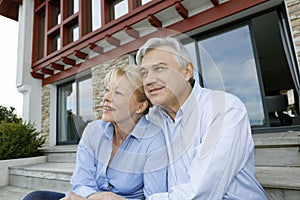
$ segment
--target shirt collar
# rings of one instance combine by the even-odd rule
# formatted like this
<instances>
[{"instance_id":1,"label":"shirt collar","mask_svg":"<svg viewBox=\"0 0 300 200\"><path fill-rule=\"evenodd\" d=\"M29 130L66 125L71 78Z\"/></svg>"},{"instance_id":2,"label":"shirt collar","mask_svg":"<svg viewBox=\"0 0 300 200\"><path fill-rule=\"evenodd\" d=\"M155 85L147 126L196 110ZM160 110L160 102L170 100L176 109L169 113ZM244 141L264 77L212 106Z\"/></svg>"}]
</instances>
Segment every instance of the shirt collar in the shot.
<instances>
[{"instance_id":1,"label":"shirt collar","mask_svg":"<svg viewBox=\"0 0 300 200\"><path fill-rule=\"evenodd\" d=\"M143 138L146 131L145 131L148 125L149 127L150 123L146 120L145 116L142 116L139 120L137 124L135 126L133 130L129 135L129 137L131 137L139 141ZM106 137L107 137L111 142L113 138L114 128L112 121L107 123L106 122L103 128L103 132Z\"/></svg>"}]
</instances>

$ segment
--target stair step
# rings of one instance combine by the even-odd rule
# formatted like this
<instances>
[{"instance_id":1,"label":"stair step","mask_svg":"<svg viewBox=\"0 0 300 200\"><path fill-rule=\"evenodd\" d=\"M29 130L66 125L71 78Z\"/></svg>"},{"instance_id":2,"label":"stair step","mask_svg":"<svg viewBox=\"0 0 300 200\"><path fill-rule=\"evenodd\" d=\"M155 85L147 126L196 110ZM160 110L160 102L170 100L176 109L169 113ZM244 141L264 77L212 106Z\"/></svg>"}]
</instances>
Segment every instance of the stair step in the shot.
<instances>
[{"instance_id":1,"label":"stair step","mask_svg":"<svg viewBox=\"0 0 300 200\"><path fill-rule=\"evenodd\" d=\"M77 145L61 145L63 146L59 146L45 147L40 149L40 150L43 154L47 156L47 162L55 162L60 163L58 162L65 163L75 163L76 161L76 157Z\"/></svg>"},{"instance_id":2,"label":"stair step","mask_svg":"<svg viewBox=\"0 0 300 200\"><path fill-rule=\"evenodd\" d=\"M259 148L280 147L299 147L300 133L299 131L286 131L288 132L283 132L265 133L261 133L253 134L254 144L255 142L255 148Z\"/></svg>"},{"instance_id":3,"label":"stair step","mask_svg":"<svg viewBox=\"0 0 300 200\"><path fill-rule=\"evenodd\" d=\"M276 166L281 167L279 166L285 167L283 166L294 167L300 167L300 153L298 152L299 148L297 147L280 147L274 148L268 147L270 148L256 148L255 151L255 165L258 166Z\"/></svg>"},{"instance_id":4,"label":"stair step","mask_svg":"<svg viewBox=\"0 0 300 200\"><path fill-rule=\"evenodd\" d=\"M0 187L0 199L3 200L21 200L29 193L35 190L32 189L22 188L14 186L12 186L6 185L8 186L4 186Z\"/></svg>"},{"instance_id":5,"label":"stair step","mask_svg":"<svg viewBox=\"0 0 300 200\"><path fill-rule=\"evenodd\" d=\"M256 176L258 180L264 188L275 188L291 190L296 190L300 191L300 179L299 181L300 174L300 167L273 167L257 166L256 169L257 174Z\"/></svg>"},{"instance_id":6,"label":"stair step","mask_svg":"<svg viewBox=\"0 0 300 200\"><path fill-rule=\"evenodd\" d=\"M39 164L19 166L13 167L10 168L9 183L10 185L25 188L30 188L38 190L51 190L60 192L64 192L69 191L71 187L70 183L70 179L72 175L75 163L42 163L44 164Z\"/></svg>"}]
</instances>

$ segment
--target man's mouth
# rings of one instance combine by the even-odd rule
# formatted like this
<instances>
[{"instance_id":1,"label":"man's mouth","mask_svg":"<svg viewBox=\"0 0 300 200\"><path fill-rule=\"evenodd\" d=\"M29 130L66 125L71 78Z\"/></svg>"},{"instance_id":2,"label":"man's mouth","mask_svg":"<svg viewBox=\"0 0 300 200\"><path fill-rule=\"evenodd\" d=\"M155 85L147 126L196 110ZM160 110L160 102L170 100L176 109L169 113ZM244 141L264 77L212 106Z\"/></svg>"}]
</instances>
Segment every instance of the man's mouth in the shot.
<instances>
[{"instance_id":1,"label":"man's mouth","mask_svg":"<svg viewBox=\"0 0 300 200\"><path fill-rule=\"evenodd\" d=\"M149 89L148 90L149 93L154 93L163 89L164 88L162 85L161 87L157 87Z\"/></svg>"}]
</instances>

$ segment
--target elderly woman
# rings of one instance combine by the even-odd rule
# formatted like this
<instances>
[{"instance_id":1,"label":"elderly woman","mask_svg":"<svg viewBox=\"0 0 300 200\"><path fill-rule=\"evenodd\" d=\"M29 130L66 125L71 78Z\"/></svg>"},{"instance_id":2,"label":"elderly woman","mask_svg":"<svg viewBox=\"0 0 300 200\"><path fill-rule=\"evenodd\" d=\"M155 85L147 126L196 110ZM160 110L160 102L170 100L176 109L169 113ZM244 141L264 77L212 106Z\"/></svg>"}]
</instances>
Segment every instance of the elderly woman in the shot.
<instances>
[{"instance_id":1,"label":"elderly woman","mask_svg":"<svg viewBox=\"0 0 300 200\"><path fill-rule=\"evenodd\" d=\"M166 160L165 141L161 129L151 124L144 116L148 111L149 103L142 88L141 76L137 67L132 65L123 67L117 67L113 69L106 75L105 80L106 89L103 101L104 102L102 119L91 122L86 128L78 146L76 164L73 175L71 179L72 191L64 198L65 194L61 193L45 191L36 191L26 196L24 200L51 199L97 199L145 199L150 195L155 193L167 191L166 168Z\"/></svg>"}]
</instances>

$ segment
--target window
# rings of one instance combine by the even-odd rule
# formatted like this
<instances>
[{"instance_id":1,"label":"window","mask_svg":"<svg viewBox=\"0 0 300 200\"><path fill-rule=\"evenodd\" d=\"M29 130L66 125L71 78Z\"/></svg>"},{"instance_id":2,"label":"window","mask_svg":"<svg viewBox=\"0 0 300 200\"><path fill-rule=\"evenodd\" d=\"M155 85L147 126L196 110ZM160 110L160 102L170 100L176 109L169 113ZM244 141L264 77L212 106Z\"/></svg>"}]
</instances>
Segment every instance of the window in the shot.
<instances>
[{"instance_id":1,"label":"window","mask_svg":"<svg viewBox=\"0 0 300 200\"><path fill-rule=\"evenodd\" d=\"M91 11L92 18L91 16L92 20L91 20L92 22L92 31L93 31L101 27L101 4L100 6L101 2L98 0L92 0L92 13Z\"/></svg>"},{"instance_id":2,"label":"window","mask_svg":"<svg viewBox=\"0 0 300 200\"><path fill-rule=\"evenodd\" d=\"M78 142L82 134L84 129L88 123L94 119L93 111L93 107L92 88L91 78L85 78L73 82L67 83L58 87L58 131L57 144L74 144Z\"/></svg>"},{"instance_id":3,"label":"window","mask_svg":"<svg viewBox=\"0 0 300 200\"><path fill-rule=\"evenodd\" d=\"M37 50L38 55L38 59L43 58L44 54L45 50L44 52L45 34L45 12L43 12L39 15L38 20L38 30L39 28L38 35L38 52Z\"/></svg>"},{"instance_id":4,"label":"window","mask_svg":"<svg viewBox=\"0 0 300 200\"><path fill-rule=\"evenodd\" d=\"M183 41L190 54L195 67L195 80L204 87L218 90L222 90L237 96L243 101L246 107L252 128L254 132L281 130L298 130L300 126L299 107L299 71L294 56L292 48L291 37L288 33L288 21L286 15L281 8L276 8L272 11L261 13L238 23L225 26L193 37L196 40L190 41Z\"/></svg>"},{"instance_id":5,"label":"window","mask_svg":"<svg viewBox=\"0 0 300 200\"><path fill-rule=\"evenodd\" d=\"M252 126L253 125L264 125L265 119L262 103L262 98L259 81L256 68L257 68L254 55L249 27L247 25L201 40L198 42L200 55L200 60L204 87L205 87L217 90L223 90L237 96L245 103Z\"/></svg>"},{"instance_id":6,"label":"window","mask_svg":"<svg viewBox=\"0 0 300 200\"><path fill-rule=\"evenodd\" d=\"M128 13L129 9L128 11L128 0L113 0L115 1L110 1L109 5L110 9L110 19L111 21L119 18L124 15Z\"/></svg>"},{"instance_id":7,"label":"window","mask_svg":"<svg viewBox=\"0 0 300 200\"><path fill-rule=\"evenodd\" d=\"M68 16L72 15L78 12L79 10L79 0L68 0Z\"/></svg>"},{"instance_id":8,"label":"window","mask_svg":"<svg viewBox=\"0 0 300 200\"><path fill-rule=\"evenodd\" d=\"M61 23L60 1L56 0L57 1L51 1L51 4L49 4L49 11L51 14L51 26L50 28L55 26Z\"/></svg>"},{"instance_id":9,"label":"window","mask_svg":"<svg viewBox=\"0 0 300 200\"><path fill-rule=\"evenodd\" d=\"M68 39L69 37L69 43L75 41L79 39L79 29L78 24L76 24L74 25L67 30L69 30L69 34Z\"/></svg>"}]
</instances>

